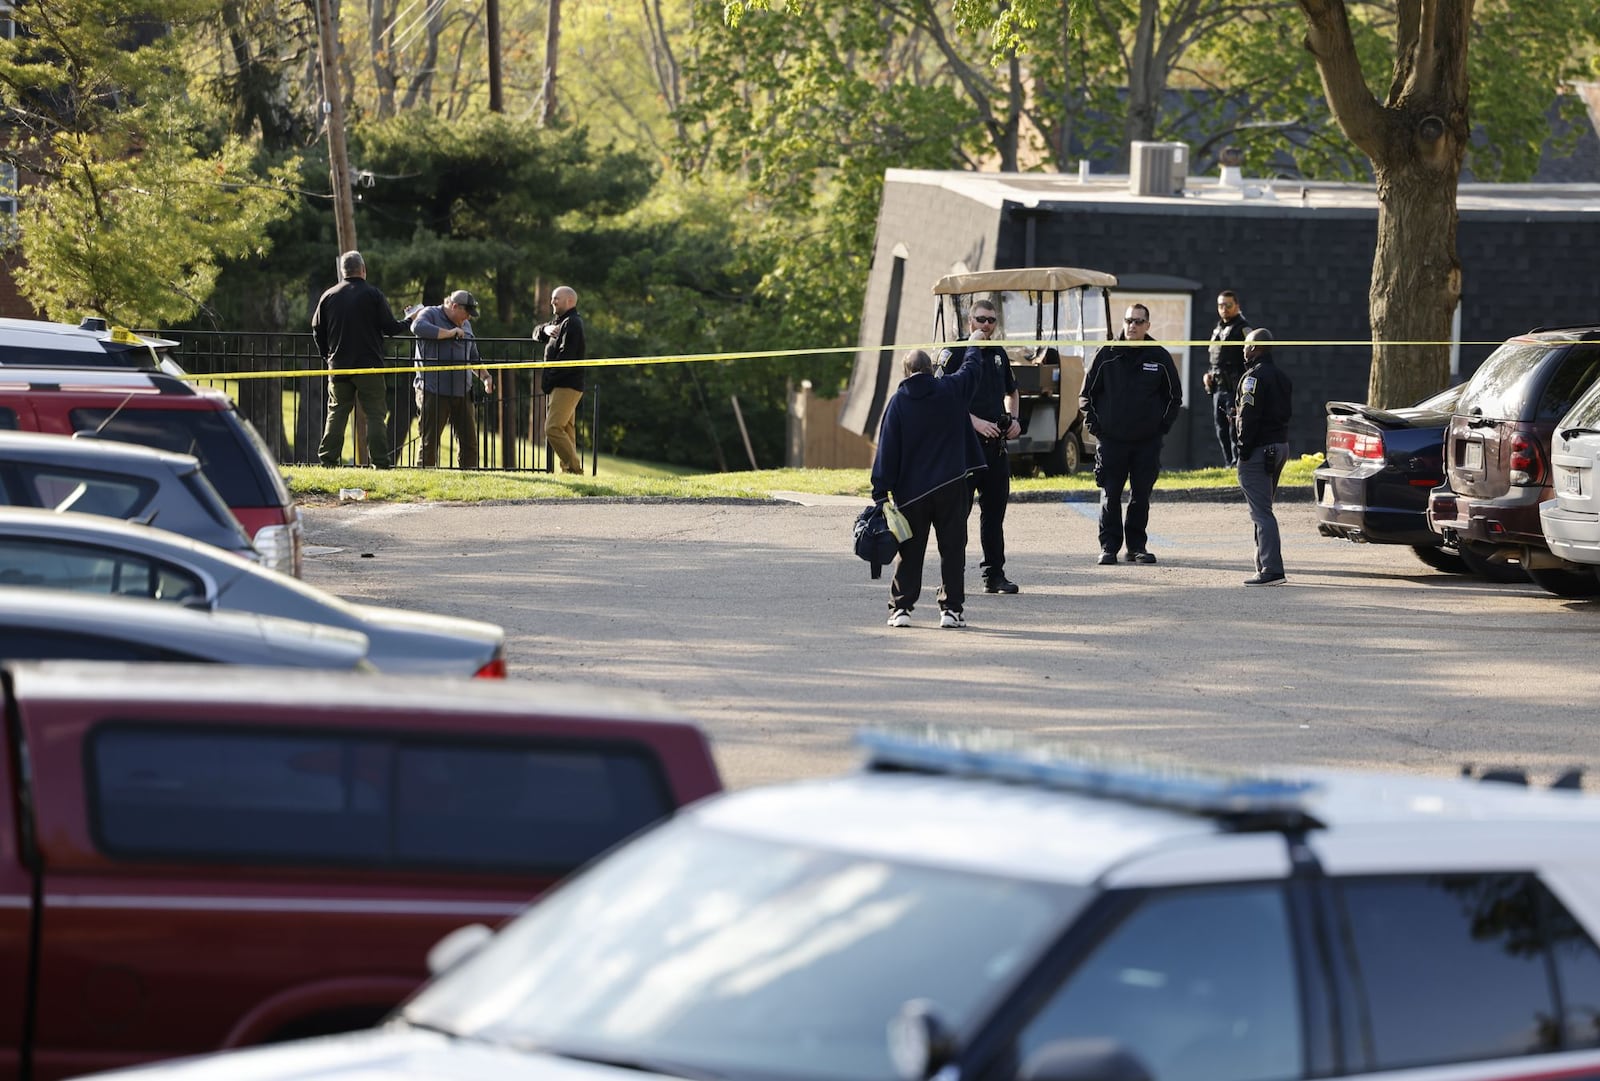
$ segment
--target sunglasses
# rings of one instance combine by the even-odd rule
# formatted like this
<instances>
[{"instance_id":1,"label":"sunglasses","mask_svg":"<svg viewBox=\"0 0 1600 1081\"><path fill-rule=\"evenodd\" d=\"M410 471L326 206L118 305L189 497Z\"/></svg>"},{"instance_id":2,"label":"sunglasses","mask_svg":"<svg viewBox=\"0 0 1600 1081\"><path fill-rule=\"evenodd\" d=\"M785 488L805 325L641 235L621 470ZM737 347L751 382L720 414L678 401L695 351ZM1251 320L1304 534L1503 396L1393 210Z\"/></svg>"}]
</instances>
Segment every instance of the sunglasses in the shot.
<instances>
[{"instance_id":1,"label":"sunglasses","mask_svg":"<svg viewBox=\"0 0 1600 1081\"><path fill-rule=\"evenodd\" d=\"M1149 320L1145 318L1125 318L1123 323L1134 325L1148 324Z\"/></svg>"},{"instance_id":2,"label":"sunglasses","mask_svg":"<svg viewBox=\"0 0 1600 1081\"><path fill-rule=\"evenodd\" d=\"M973 316L973 321L982 324L993 324L997 322L997 318L992 316Z\"/></svg>"}]
</instances>

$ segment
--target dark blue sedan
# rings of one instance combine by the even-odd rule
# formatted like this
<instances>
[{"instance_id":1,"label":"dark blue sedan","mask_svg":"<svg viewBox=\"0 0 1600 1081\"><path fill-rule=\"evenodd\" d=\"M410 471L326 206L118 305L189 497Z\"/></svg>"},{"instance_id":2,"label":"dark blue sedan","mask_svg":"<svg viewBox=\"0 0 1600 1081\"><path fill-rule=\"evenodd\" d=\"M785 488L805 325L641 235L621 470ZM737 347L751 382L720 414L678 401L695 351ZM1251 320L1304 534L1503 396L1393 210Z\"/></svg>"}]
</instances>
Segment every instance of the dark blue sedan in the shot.
<instances>
[{"instance_id":1,"label":"dark blue sedan","mask_svg":"<svg viewBox=\"0 0 1600 1081\"><path fill-rule=\"evenodd\" d=\"M1328 402L1325 461L1313 474L1319 534L1361 542L1410 545L1424 563L1440 570L1463 574L1468 570L1454 550L1441 547L1441 537L1428 527L1427 510L1429 491L1443 482L1443 436L1462 389L1457 385L1404 409L1386 410L1354 402Z\"/></svg>"}]
</instances>

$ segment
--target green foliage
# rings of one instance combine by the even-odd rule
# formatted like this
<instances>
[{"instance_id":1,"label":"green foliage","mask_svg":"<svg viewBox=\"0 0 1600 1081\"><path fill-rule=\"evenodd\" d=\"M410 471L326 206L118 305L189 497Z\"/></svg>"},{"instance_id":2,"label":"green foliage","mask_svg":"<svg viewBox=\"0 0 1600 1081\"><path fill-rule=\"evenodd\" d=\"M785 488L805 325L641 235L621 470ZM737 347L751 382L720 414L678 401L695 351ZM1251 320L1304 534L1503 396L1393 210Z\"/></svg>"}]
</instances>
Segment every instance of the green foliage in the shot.
<instances>
[{"instance_id":1,"label":"green foliage","mask_svg":"<svg viewBox=\"0 0 1600 1081\"><path fill-rule=\"evenodd\" d=\"M15 275L21 291L46 314L69 320L91 312L133 325L153 325L185 318L199 308L214 285L221 260L261 252L266 225L285 212L295 169L292 160L272 170L258 167L251 146L237 138L219 140L205 129L209 102L189 99L177 36L208 12L199 0L155 0L134 9L116 0L62 0L28 7L22 20L27 32L0 42L0 101L11 110L21 135L6 152L7 159L38 181L24 186L18 220L24 265Z\"/></svg>"}]
</instances>

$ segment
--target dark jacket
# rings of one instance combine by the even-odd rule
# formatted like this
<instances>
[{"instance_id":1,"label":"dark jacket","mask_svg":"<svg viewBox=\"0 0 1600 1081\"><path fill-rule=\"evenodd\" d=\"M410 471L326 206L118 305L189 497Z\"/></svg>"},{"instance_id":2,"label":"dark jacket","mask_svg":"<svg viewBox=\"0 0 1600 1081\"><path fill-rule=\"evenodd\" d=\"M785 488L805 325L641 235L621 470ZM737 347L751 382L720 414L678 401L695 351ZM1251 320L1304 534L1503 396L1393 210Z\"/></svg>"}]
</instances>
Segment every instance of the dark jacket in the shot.
<instances>
[{"instance_id":1,"label":"dark jacket","mask_svg":"<svg viewBox=\"0 0 1600 1081\"><path fill-rule=\"evenodd\" d=\"M483 366L473 335L470 318L461 325L467 336L461 339L440 339L440 332L454 330L456 326L440 304L423 308L413 316L412 330L416 337L415 360L418 370L412 384L427 393L445 396L467 396L471 394L473 373L461 365ZM437 371L435 367L453 367L457 370Z\"/></svg>"},{"instance_id":2,"label":"dark jacket","mask_svg":"<svg viewBox=\"0 0 1600 1081\"><path fill-rule=\"evenodd\" d=\"M1269 352L1246 371L1237 386L1236 401L1236 442L1240 459L1246 457L1256 448L1270 444L1287 442L1289 425L1292 415L1292 380L1276 366Z\"/></svg>"},{"instance_id":3,"label":"dark jacket","mask_svg":"<svg viewBox=\"0 0 1600 1081\"><path fill-rule=\"evenodd\" d=\"M953 372L950 363L958 357L963 362L976 354L983 362L980 378L969 404L969 413L992 422L998 422L1007 411L1005 398L1017 390L1017 384L1005 347L986 341L982 343L973 342L963 350L958 347L942 349L934 365L935 376L942 377Z\"/></svg>"},{"instance_id":4,"label":"dark jacket","mask_svg":"<svg viewBox=\"0 0 1600 1081\"><path fill-rule=\"evenodd\" d=\"M1119 341L1098 350L1085 377L1080 403L1088 430L1102 440L1137 442L1164 437L1176 420L1183 400L1177 370L1170 354L1164 347L1149 341Z\"/></svg>"},{"instance_id":5,"label":"dark jacket","mask_svg":"<svg viewBox=\"0 0 1600 1081\"><path fill-rule=\"evenodd\" d=\"M542 324L533 331L534 340L546 343L543 357L547 361L566 361L586 359L586 347L583 322L575 306L559 320L553 334L546 331L547 324ZM564 388L580 391L585 390L585 370L579 366L542 369L542 388L547 393L553 389Z\"/></svg>"},{"instance_id":6,"label":"dark jacket","mask_svg":"<svg viewBox=\"0 0 1600 1081\"><path fill-rule=\"evenodd\" d=\"M1215 389L1234 390L1244 373L1246 365L1243 354L1243 343L1252 326L1239 314L1230 319L1220 320L1211 333L1211 344L1209 348L1209 373L1216 377Z\"/></svg>"},{"instance_id":7,"label":"dark jacket","mask_svg":"<svg viewBox=\"0 0 1600 1081\"><path fill-rule=\"evenodd\" d=\"M871 476L874 502L893 494L897 506L903 508L949 484L963 481L971 472L986 468L985 454L969 418L969 404L979 381L981 366L973 350L957 371L940 379L929 373L918 373L903 379L885 411Z\"/></svg>"},{"instance_id":8,"label":"dark jacket","mask_svg":"<svg viewBox=\"0 0 1600 1081\"><path fill-rule=\"evenodd\" d=\"M319 352L333 370L384 367L382 338L409 332L409 324L395 318L384 295L363 278L347 278L322 294L312 315L312 333Z\"/></svg>"}]
</instances>

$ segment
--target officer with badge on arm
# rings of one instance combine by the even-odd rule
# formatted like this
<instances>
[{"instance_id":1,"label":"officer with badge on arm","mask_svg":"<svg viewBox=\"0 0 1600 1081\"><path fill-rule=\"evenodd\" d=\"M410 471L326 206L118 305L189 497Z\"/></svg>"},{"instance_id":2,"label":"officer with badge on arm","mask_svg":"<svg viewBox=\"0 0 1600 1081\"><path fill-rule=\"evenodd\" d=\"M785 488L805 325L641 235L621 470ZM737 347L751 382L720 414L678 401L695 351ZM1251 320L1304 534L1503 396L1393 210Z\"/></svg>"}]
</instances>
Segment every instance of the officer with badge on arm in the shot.
<instances>
[{"instance_id":1,"label":"officer with badge on arm","mask_svg":"<svg viewBox=\"0 0 1600 1081\"><path fill-rule=\"evenodd\" d=\"M1248 504L1256 539L1256 575L1243 581L1246 586L1280 585L1285 582L1280 533L1273 509L1275 490L1288 457L1288 430L1292 412L1292 381L1273 362L1270 331L1260 327L1249 332L1243 352L1247 368L1237 387L1236 410L1237 477Z\"/></svg>"}]
</instances>

